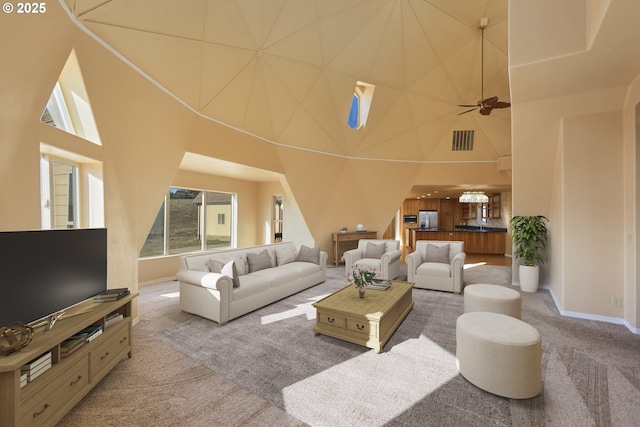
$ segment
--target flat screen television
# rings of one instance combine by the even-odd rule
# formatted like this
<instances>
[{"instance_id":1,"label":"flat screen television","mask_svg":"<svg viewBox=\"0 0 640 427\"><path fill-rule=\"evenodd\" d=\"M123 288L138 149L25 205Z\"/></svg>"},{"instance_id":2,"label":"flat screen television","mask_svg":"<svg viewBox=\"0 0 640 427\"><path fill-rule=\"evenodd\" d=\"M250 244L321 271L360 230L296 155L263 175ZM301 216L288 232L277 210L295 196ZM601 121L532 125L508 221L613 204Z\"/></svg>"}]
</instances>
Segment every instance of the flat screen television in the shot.
<instances>
[{"instance_id":1,"label":"flat screen television","mask_svg":"<svg viewBox=\"0 0 640 427\"><path fill-rule=\"evenodd\" d=\"M107 289L107 231L104 227L92 229L71 229L0 232L0 326L7 326L14 322L31 324L103 292Z\"/></svg>"}]
</instances>

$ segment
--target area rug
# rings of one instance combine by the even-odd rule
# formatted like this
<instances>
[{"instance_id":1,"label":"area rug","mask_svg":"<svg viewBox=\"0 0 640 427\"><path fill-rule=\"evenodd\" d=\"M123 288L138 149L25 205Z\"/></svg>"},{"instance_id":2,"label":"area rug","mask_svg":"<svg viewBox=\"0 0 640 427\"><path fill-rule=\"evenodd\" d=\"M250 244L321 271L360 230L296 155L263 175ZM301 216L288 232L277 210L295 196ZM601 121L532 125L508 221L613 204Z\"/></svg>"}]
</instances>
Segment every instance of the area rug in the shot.
<instances>
[{"instance_id":1,"label":"area rug","mask_svg":"<svg viewBox=\"0 0 640 427\"><path fill-rule=\"evenodd\" d=\"M312 426L360 426L491 425L495 426L576 425L606 425L614 416L609 402L607 368L594 353L586 353L580 336L567 343L566 334L593 332L574 319L564 319L555 312L547 292L524 297L523 318L527 315L543 337L543 392L535 398L521 401L498 397L476 388L458 374L455 364L455 320L463 312L463 296L419 289L413 291L414 307L379 355L367 348L322 335L314 336L315 310L311 304L345 285L340 269L331 269L326 282L232 321L222 327L208 320L196 317L157 333L156 337L186 355L281 408L291 415ZM465 271L465 283L493 283L510 286L510 267L480 266ZM617 368L616 377L630 378L614 390L638 393L638 362L633 358ZM610 349L616 362L631 356L634 349ZM555 406L556 393L562 393L562 407ZM563 333L566 322L571 329Z\"/></svg>"}]
</instances>

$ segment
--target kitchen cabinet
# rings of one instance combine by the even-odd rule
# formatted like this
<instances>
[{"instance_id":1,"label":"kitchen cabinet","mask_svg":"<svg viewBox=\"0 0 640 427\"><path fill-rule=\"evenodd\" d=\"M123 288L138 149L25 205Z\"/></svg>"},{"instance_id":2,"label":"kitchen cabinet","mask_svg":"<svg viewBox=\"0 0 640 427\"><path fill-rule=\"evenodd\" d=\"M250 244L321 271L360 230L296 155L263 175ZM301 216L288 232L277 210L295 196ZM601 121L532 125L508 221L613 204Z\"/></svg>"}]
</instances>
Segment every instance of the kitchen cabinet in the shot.
<instances>
[{"instance_id":1,"label":"kitchen cabinet","mask_svg":"<svg viewBox=\"0 0 640 427\"><path fill-rule=\"evenodd\" d=\"M497 219L501 218L501 197L500 193L496 193L489 195L489 204L488 208L489 218L493 219Z\"/></svg>"},{"instance_id":2,"label":"kitchen cabinet","mask_svg":"<svg viewBox=\"0 0 640 427\"><path fill-rule=\"evenodd\" d=\"M422 199L420 200L419 201L419 210L438 210L439 206L439 200L437 199Z\"/></svg>"},{"instance_id":3,"label":"kitchen cabinet","mask_svg":"<svg viewBox=\"0 0 640 427\"><path fill-rule=\"evenodd\" d=\"M404 203L403 204L403 215L415 215L417 216L420 209L420 201L417 199L405 199Z\"/></svg>"},{"instance_id":4,"label":"kitchen cabinet","mask_svg":"<svg viewBox=\"0 0 640 427\"><path fill-rule=\"evenodd\" d=\"M463 241L465 252L471 254L499 254L501 255L505 253L505 245L506 233L502 232L463 231L427 231L411 230L410 245L411 250L415 250L415 241L420 240L449 241Z\"/></svg>"},{"instance_id":5,"label":"kitchen cabinet","mask_svg":"<svg viewBox=\"0 0 640 427\"><path fill-rule=\"evenodd\" d=\"M477 215L477 211L476 204L474 203L461 203L462 217L462 219L476 219Z\"/></svg>"}]
</instances>

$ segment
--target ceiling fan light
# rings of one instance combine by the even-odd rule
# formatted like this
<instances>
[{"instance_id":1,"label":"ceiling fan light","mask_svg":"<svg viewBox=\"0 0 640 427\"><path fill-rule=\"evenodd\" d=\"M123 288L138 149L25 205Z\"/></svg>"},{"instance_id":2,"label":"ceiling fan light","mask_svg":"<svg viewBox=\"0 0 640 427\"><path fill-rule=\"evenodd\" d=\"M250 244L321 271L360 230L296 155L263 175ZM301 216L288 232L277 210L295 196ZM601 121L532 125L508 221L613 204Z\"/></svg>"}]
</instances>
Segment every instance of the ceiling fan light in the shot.
<instances>
[{"instance_id":1,"label":"ceiling fan light","mask_svg":"<svg viewBox=\"0 0 640 427\"><path fill-rule=\"evenodd\" d=\"M464 191L459 198L459 203L488 203L489 199L487 195L484 194L484 192L472 191Z\"/></svg>"}]
</instances>

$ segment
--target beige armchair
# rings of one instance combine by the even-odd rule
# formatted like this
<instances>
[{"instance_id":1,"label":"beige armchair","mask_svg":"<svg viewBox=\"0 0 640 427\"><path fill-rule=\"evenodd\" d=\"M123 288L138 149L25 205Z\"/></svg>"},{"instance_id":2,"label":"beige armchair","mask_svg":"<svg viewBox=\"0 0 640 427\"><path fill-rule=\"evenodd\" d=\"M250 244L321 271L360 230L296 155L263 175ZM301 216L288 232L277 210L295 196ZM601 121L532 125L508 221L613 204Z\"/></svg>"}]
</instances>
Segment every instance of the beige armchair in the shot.
<instances>
[{"instance_id":1,"label":"beige armchair","mask_svg":"<svg viewBox=\"0 0 640 427\"><path fill-rule=\"evenodd\" d=\"M440 241L418 240L415 251L405 257L405 261L407 265L407 280L414 283L414 287L419 288L453 292L457 294L462 292L464 284L463 274L466 255L464 251L464 241Z\"/></svg>"},{"instance_id":2,"label":"beige armchair","mask_svg":"<svg viewBox=\"0 0 640 427\"><path fill-rule=\"evenodd\" d=\"M378 272L376 276L378 279L389 280L397 278L400 273L400 260L401 254L399 241L393 240L367 239L360 239L358 243L358 248L343 252L343 257L345 264L345 273L349 273L354 266L365 266L371 268L375 268Z\"/></svg>"}]
</instances>

